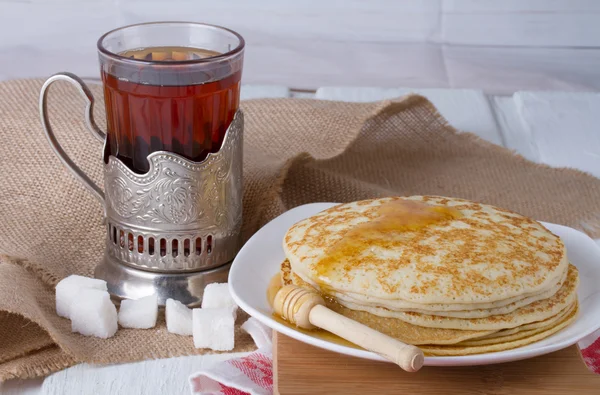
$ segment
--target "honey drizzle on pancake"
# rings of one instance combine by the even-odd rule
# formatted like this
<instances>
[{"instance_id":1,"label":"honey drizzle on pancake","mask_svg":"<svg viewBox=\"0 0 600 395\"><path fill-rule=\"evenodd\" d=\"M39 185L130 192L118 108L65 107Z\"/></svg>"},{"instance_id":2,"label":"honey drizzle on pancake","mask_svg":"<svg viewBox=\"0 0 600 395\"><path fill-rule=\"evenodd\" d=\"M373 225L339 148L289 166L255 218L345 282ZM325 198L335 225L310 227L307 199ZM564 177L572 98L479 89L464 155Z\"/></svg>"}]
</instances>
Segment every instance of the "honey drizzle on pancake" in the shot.
<instances>
[{"instance_id":1,"label":"honey drizzle on pancake","mask_svg":"<svg viewBox=\"0 0 600 395\"><path fill-rule=\"evenodd\" d=\"M505 305L504 300L520 299L524 294L535 295L550 288L566 271L568 261L562 241L536 221L513 212L488 205L461 199L432 196L415 196L374 199L338 205L297 223L288 230L283 241L284 251L296 273L309 283L317 287L321 285L316 264L325 256L328 249L343 238L350 228L374 218L378 207L393 200L419 201L432 205L450 207L461 212L461 218L413 231L397 233L385 243L365 250L358 256L348 257L332 274L327 285L327 293L355 295L360 300L382 301L384 307L391 300L390 309L397 303L448 304L468 305L481 303Z\"/></svg>"},{"instance_id":2,"label":"honey drizzle on pancake","mask_svg":"<svg viewBox=\"0 0 600 395\"><path fill-rule=\"evenodd\" d=\"M349 265L360 265L360 255L369 248L378 247L383 247L391 241L400 233L417 230L441 222L459 218L463 216L461 212L453 208L442 206L435 206L419 202L401 199L387 202L378 207L375 211L374 217L370 220L359 224L345 233L342 239L335 243L325 252L325 256L314 265L318 275L317 280L322 292L328 293L328 285L333 275L342 275L350 269Z\"/></svg>"}]
</instances>

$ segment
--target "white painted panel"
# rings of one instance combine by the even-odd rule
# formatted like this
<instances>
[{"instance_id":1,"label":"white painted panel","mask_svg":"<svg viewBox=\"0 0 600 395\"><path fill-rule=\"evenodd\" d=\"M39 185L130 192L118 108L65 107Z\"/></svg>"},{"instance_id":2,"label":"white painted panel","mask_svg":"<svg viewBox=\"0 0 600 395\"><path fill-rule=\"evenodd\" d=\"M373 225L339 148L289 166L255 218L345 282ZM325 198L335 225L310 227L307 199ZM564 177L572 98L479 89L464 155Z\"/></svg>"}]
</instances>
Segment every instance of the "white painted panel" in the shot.
<instances>
[{"instance_id":1,"label":"white painted panel","mask_svg":"<svg viewBox=\"0 0 600 395\"><path fill-rule=\"evenodd\" d=\"M344 85L355 86L386 86L447 87L447 81L440 50L436 45L406 43L384 44L379 43L319 42L308 43L302 40L292 41L275 45L263 46L257 44L248 49L245 60L244 82L254 84L277 84L303 89L314 89L320 86Z\"/></svg>"},{"instance_id":2,"label":"white painted panel","mask_svg":"<svg viewBox=\"0 0 600 395\"><path fill-rule=\"evenodd\" d=\"M355 0L347 2L311 0L297 3L266 0L251 2L240 0L215 1L201 0L146 1L136 0L89 0L85 1L63 0L20 2L0 0L0 79L46 76L58 71L69 70L88 78L98 76L96 41L101 34L113 28L130 23L163 20L194 20L224 25L240 32L248 40L243 81L250 84L273 84L313 89L319 86L335 84L368 85L447 86L440 47L428 43L439 40L440 1L421 2L384 0L366 2Z\"/></svg>"},{"instance_id":3,"label":"white painted panel","mask_svg":"<svg viewBox=\"0 0 600 395\"><path fill-rule=\"evenodd\" d=\"M291 91L290 93L292 98L307 99L314 99L315 97L315 93L312 91Z\"/></svg>"},{"instance_id":4,"label":"white painted panel","mask_svg":"<svg viewBox=\"0 0 600 395\"><path fill-rule=\"evenodd\" d=\"M117 14L116 9L109 0L91 0L79 1L67 0L59 1L55 0L43 1L20 1L0 0L1 11L0 16L0 45L4 48L10 45L17 47L24 46L43 47L47 49L67 49L71 46L77 47L90 44L93 50L99 36L117 23Z\"/></svg>"},{"instance_id":5,"label":"white painted panel","mask_svg":"<svg viewBox=\"0 0 600 395\"><path fill-rule=\"evenodd\" d=\"M97 63L96 42L100 35L117 25L117 15L113 6L105 0L90 0L78 2L71 1L25 2L0 0L0 79L36 77L44 77L59 71L71 71L85 77L99 75L99 68Z\"/></svg>"},{"instance_id":6,"label":"white painted panel","mask_svg":"<svg viewBox=\"0 0 600 395\"><path fill-rule=\"evenodd\" d=\"M575 13L594 12L592 11L600 12L600 3L596 0L504 0L500 1L490 0L443 0L443 7L445 12L475 12L498 13L551 13L562 14L571 12Z\"/></svg>"},{"instance_id":7,"label":"white painted panel","mask_svg":"<svg viewBox=\"0 0 600 395\"><path fill-rule=\"evenodd\" d=\"M352 102L371 102L401 97L406 94L407 88L387 88L365 87L322 87L317 90L315 96L317 99L341 101Z\"/></svg>"},{"instance_id":8,"label":"white painted panel","mask_svg":"<svg viewBox=\"0 0 600 395\"><path fill-rule=\"evenodd\" d=\"M188 17L192 8L200 16L195 19L230 27L243 35L247 44L244 67L243 82L250 84L278 84L303 89L312 89L326 85L350 85L381 86L398 85L421 86L447 86L440 48L426 42L439 39L439 1L412 2L384 1L322 1L284 2L272 0L253 2L238 0L224 2L179 0L172 2L166 7L163 2L132 0L120 2L119 8L127 24L155 20L157 10L161 9L161 19L180 19Z\"/></svg>"},{"instance_id":9,"label":"white painted panel","mask_svg":"<svg viewBox=\"0 0 600 395\"><path fill-rule=\"evenodd\" d=\"M311 0L295 1L262 0L258 1L236 0L215 1L211 0L172 0L167 2L160 0L122 0L116 3L119 11L127 23L143 22L153 20L191 20L219 24L230 27L251 38L254 32L272 35L271 39L284 40L300 38L309 42L319 41L386 42L439 40L439 23L441 4L439 0L410 1L382 0L363 1L359 0Z\"/></svg>"},{"instance_id":10,"label":"white painted panel","mask_svg":"<svg viewBox=\"0 0 600 395\"><path fill-rule=\"evenodd\" d=\"M536 162L540 162L540 157L538 148L529 131L523 121L512 96L491 96L490 101L501 135L506 147L515 151L532 161Z\"/></svg>"},{"instance_id":11,"label":"white painted panel","mask_svg":"<svg viewBox=\"0 0 600 395\"><path fill-rule=\"evenodd\" d=\"M555 15L539 14L524 14L520 15L510 14L499 15L495 14L451 14L445 15L444 28L442 36L445 43L456 44L501 46L509 46L594 47L600 46L600 25L598 21L600 13Z\"/></svg>"},{"instance_id":12,"label":"white painted panel","mask_svg":"<svg viewBox=\"0 0 600 395\"><path fill-rule=\"evenodd\" d=\"M283 86L265 85L242 85L240 93L240 99L244 100L260 98L277 98L290 97L290 91L287 87Z\"/></svg>"},{"instance_id":13,"label":"white painted panel","mask_svg":"<svg viewBox=\"0 0 600 395\"><path fill-rule=\"evenodd\" d=\"M571 167L586 171L600 178L600 125L598 121L600 112L600 95L593 93L543 92L519 92L510 97L496 97L491 100L507 147L516 150L528 159L558 167Z\"/></svg>"},{"instance_id":14,"label":"white painted panel","mask_svg":"<svg viewBox=\"0 0 600 395\"><path fill-rule=\"evenodd\" d=\"M600 111L600 95L591 93L539 92L519 92L514 95L515 105L523 122L526 133L521 137L529 139L537 148L539 156L539 161L554 166L564 166L577 168L588 172L600 178L600 127L598 115Z\"/></svg>"},{"instance_id":15,"label":"white painted panel","mask_svg":"<svg viewBox=\"0 0 600 395\"><path fill-rule=\"evenodd\" d=\"M444 50L444 56L450 87L482 89L487 93L500 94L511 94L516 91L523 90L539 91L537 90L594 91L600 89L600 49L529 48L496 48L474 47L446 46Z\"/></svg>"},{"instance_id":16,"label":"white painted panel","mask_svg":"<svg viewBox=\"0 0 600 395\"><path fill-rule=\"evenodd\" d=\"M585 47L600 46L600 2L593 0L513 0L504 1L451 0L443 2L444 10L444 17L442 35L443 42L453 44L501 46L510 46Z\"/></svg>"},{"instance_id":17,"label":"white painted panel","mask_svg":"<svg viewBox=\"0 0 600 395\"><path fill-rule=\"evenodd\" d=\"M398 88L392 89L337 87L325 87L317 89L316 98L320 99L359 102L367 102L395 98L399 97L412 92L420 94L428 98L448 121L451 125L460 130L474 133L487 140L496 144L503 145L502 139L487 97L481 91L469 90L425 89Z\"/></svg>"},{"instance_id":18,"label":"white painted panel","mask_svg":"<svg viewBox=\"0 0 600 395\"><path fill-rule=\"evenodd\" d=\"M248 40L244 84L274 84L307 89L335 85L481 88L489 91L509 93L517 90L540 89L600 90L598 49L496 48L490 46L540 44L535 37L547 39L549 47L565 44L565 37L572 37L576 46L590 45L589 40L600 40L600 34L595 33L599 1L549 1L533 0L500 2L455 0L396 1L392 0L360 1L332 1L310 0L299 2L225 0L221 1L197 0L158 1L154 0L32 0L26 1L0 0L0 79L48 76L56 71L69 70L86 77L98 77L95 45L97 38L105 31L128 23L170 19L205 21L225 25L241 32ZM467 48L441 45L456 24L458 32L472 42L485 42L487 46ZM546 18L542 30L536 18ZM457 24L451 23L454 17L459 18ZM510 36L503 37L504 28Z\"/></svg>"}]
</instances>

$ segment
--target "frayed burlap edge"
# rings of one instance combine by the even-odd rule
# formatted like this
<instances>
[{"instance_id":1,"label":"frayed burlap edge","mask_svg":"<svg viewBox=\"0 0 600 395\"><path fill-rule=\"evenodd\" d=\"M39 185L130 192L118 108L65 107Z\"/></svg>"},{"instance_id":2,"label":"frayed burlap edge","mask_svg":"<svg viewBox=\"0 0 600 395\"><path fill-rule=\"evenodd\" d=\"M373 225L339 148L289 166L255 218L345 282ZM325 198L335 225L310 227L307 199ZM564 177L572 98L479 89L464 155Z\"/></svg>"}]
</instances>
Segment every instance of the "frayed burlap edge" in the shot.
<instances>
[{"instance_id":1,"label":"frayed burlap edge","mask_svg":"<svg viewBox=\"0 0 600 395\"><path fill-rule=\"evenodd\" d=\"M27 354L19 358L13 359L2 364L2 369L0 369L0 382L12 379L30 379L45 376L72 366L78 363L78 362L66 354L56 344ZM23 364L23 358L27 358L27 363Z\"/></svg>"},{"instance_id":2,"label":"frayed burlap edge","mask_svg":"<svg viewBox=\"0 0 600 395\"><path fill-rule=\"evenodd\" d=\"M29 262L28 260L22 259L17 258L6 255L0 255L0 263L6 263L11 264L22 267L28 271L32 273L44 283L51 286L55 286L60 280L56 276L49 272L41 265Z\"/></svg>"}]
</instances>

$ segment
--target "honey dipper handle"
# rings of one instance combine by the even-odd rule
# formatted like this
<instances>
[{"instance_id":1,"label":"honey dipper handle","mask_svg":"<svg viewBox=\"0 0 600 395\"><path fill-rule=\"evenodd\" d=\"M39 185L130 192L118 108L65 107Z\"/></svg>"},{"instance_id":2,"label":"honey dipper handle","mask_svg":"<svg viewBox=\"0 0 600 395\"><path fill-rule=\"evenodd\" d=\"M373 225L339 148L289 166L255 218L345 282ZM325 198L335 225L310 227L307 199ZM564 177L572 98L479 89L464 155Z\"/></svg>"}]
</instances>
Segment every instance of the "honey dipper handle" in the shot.
<instances>
[{"instance_id":1,"label":"honey dipper handle","mask_svg":"<svg viewBox=\"0 0 600 395\"><path fill-rule=\"evenodd\" d=\"M310 310L309 319L312 324L335 334L370 351L374 352L390 360L408 372L414 372L418 370L423 366L424 360L423 352L417 347L403 343L391 337L370 328L360 323L345 317L333 311L322 305L316 305Z\"/></svg>"}]
</instances>

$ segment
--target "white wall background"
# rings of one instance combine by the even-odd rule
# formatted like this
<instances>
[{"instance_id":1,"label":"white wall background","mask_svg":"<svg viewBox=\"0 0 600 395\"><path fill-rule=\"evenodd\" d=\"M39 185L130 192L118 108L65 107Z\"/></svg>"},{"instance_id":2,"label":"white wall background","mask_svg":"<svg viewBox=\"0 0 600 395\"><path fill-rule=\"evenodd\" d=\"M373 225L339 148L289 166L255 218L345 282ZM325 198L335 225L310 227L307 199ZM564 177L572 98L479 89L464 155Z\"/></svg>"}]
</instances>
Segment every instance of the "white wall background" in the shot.
<instances>
[{"instance_id":1,"label":"white wall background","mask_svg":"<svg viewBox=\"0 0 600 395\"><path fill-rule=\"evenodd\" d=\"M518 90L600 90L600 0L347 0L299 0L295 1L259 0L0 0L0 79L46 76L56 71L69 70L89 78L97 77L95 46L97 38L104 32L121 25L154 20L192 20L224 25L240 32L247 40L244 83L281 85L303 89L314 89L325 86L434 87L483 89L492 93L508 93Z\"/></svg>"}]
</instances>

